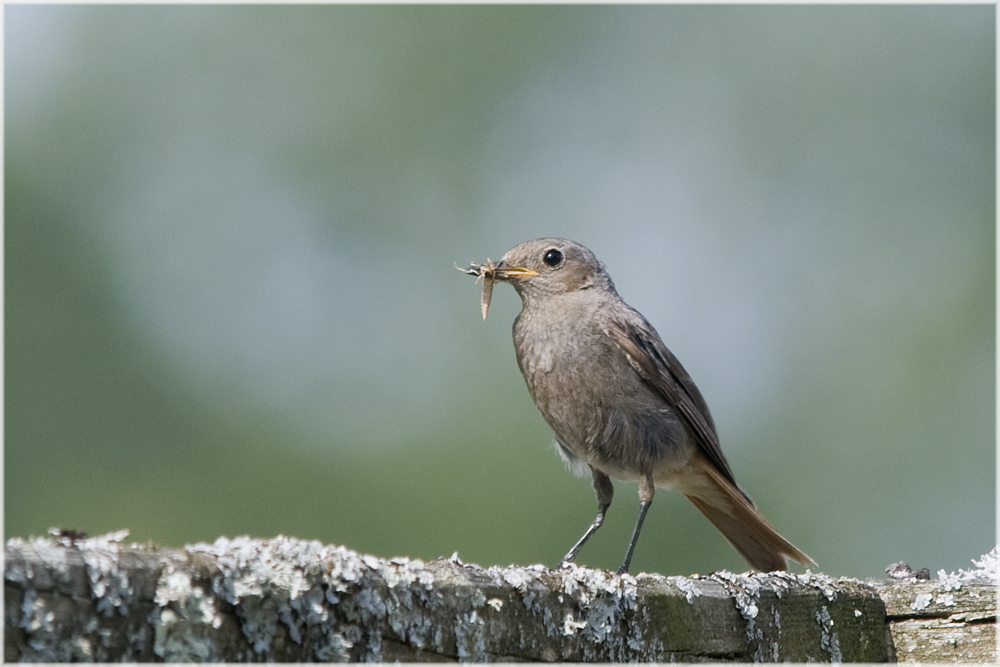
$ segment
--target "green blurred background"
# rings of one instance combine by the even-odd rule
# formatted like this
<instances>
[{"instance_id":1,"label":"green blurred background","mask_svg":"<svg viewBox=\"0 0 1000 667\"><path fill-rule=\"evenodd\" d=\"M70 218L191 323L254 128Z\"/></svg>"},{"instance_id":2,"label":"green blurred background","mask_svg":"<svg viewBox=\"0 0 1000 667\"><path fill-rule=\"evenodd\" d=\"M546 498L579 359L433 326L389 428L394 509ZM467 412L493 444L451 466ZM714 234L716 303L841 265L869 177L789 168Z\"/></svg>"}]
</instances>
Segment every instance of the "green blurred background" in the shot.
<instances>
[{"instance_id":1,"label":"green blurred background","mask_svg":"<svg viewBox=\"0 0 1000 667\"><path fill-rule=\"evenodd\" d=\"M539 236L567 236L588 245L607 265L624 299L644 313L696 380L712 409L736 477L775 525L832 575L878 576L892 560L935 569L963 567L995 544L995 7L605 6L229 6L5 6L5 536L43 534L51 525L97 533L129 527L133 538L174 545L242 534L312 538L383 556L459 556L482 564L555 563L592 520L597 503L589 482L566 472L516 370L509 330L520 303L510 288L498 286L489 320L481 322L478 286L453 265L498 258L512 245ZM680 574L747 567L718 533L677 493L660 492L649 516L632 570ZM636 485L621 482L605 526L580 556L582 564L617 568L637 513Z\"/></svg>"}]
</instances>

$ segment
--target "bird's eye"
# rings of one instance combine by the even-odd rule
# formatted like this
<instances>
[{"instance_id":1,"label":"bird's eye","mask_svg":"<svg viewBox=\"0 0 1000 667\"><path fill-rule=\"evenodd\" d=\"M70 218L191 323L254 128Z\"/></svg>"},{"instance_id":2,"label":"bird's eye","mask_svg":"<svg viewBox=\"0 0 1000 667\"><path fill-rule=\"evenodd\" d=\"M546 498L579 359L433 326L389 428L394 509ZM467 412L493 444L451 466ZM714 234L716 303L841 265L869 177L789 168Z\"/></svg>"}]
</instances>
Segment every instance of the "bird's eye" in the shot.
<instances>
[{"instance_id":1,"label":"bird's eye","mask_svg":"<svg viewBox=\"0 0 1000 667\"><path fill-rule=\"evenodd\" d=\"M558 249L550 249L545 254L543 258L544 263L551 267L557 267L563 260L563 255Z\"/></svg>"}]
</instances>

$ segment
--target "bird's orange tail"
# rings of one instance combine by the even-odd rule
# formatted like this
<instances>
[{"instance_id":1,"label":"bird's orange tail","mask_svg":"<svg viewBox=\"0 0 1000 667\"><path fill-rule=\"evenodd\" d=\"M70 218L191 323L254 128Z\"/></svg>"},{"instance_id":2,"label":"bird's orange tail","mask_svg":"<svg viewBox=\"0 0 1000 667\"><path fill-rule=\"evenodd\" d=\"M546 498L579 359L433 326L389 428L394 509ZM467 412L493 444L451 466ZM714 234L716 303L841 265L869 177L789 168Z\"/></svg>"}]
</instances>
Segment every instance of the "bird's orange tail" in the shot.
<instances>
[{"instance_id":1,"label":"bird's orange tail","mask_svg":"<svg viewBox=\"0 0 1000 667\"><path fill-rule=\"evenodd\" d=\"M804 565L816 565L812 559L781 536L776 530L756 509L743 493L728 480L707 460L699 456L691 463L699 474L675 485L711 522L755 569L764 572L787 570L786 558L790 558Z\"/></svg>"}]
</instances>

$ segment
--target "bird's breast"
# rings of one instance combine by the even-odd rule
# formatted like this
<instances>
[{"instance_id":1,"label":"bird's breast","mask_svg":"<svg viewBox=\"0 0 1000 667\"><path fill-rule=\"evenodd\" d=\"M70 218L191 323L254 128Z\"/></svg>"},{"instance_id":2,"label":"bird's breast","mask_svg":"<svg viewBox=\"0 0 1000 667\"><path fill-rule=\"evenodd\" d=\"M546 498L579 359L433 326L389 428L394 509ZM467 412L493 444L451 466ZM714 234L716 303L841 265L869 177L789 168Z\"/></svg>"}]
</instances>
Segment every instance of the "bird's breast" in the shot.
<instances>
[{"instance_id":1,"label":"bird's breast","mask_svg":"<svg viewBox=\"0 0 1000 667\"><path fill-rule=\"evenodd\" d=\"M576 457L614 477L633 479L680 457L687 445L687 433L672 408L638 375L620 348L598 326L590 326L587 317L537 318L523 311L514 326L514 341L519 367L535 404L562 444Z\"/></svg>"}]
</instances>

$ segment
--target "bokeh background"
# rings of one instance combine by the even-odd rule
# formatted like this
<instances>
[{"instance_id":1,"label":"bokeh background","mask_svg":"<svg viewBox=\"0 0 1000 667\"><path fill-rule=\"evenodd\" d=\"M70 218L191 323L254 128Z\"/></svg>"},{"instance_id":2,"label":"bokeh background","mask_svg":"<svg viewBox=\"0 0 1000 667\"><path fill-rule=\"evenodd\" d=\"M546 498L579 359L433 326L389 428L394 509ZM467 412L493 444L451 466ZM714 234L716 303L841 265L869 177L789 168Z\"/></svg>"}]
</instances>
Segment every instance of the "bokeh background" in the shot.
<instances>
[{"instance_id":1,"label":"bokeh background","mask_svg":"<svg viewBox=\"0 0 1000 667\"><path fill-rule=\"evenodd\" d=\"M5 13L5 372L4 535L42 534L52 525L98 533L127 527L135 539L175 545L241 534L318 539L383 556L460 557L483 564L555 564L592 519L597 504L589 482L566 472L516 370L509 329L521 304L508 286L498 286L488 321L480 320L478 286L453 267L492 258L531 237L564 236L583 242L605 262L623 297L652 322L707 396L735 475L774 524L832 575L878 576L894 560L933 570L962 568L996 544L995 355L995 8L991 6L493 6L6 6ZM721 537L678 493L659 493L647 521L632 570L675 574L746 567ZM636 485L621 482L605 526L581 554L581 563L617 568L637 513Z\"/></svg>"}]
</instances>

